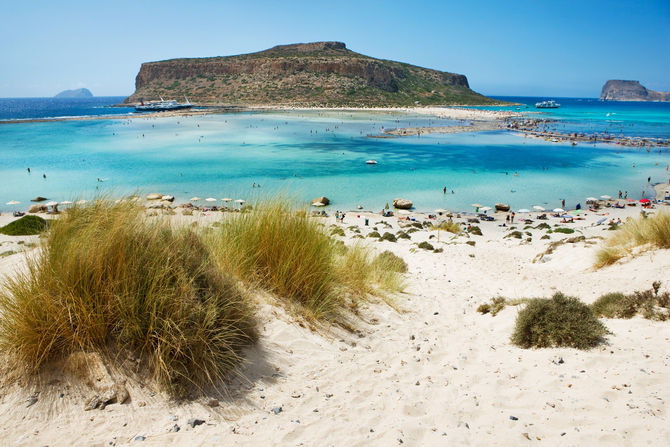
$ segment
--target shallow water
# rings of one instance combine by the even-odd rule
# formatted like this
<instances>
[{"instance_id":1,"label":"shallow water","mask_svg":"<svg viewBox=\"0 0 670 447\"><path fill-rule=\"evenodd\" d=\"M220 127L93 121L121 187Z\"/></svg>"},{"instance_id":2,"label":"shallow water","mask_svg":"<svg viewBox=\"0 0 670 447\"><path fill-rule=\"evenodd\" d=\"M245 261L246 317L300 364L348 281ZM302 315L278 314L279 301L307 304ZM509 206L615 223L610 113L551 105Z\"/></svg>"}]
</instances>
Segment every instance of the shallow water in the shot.
<instances>
[{"instance_id":1,"label":"shallow water","mask_svg":"<svg viewBox=\"0 0 670 447\"><path fill-rule=\"evenodd\" d=\"M193 196L252 200L256 196L283 193L304 202L325 194L337 209L353 209L359 204L376 212L396 197L412 199L418 210L427 211L437 209L470 210L472 202L490 206L503 201L517 209L540 205L553 209L563 199L570 208L588 196L616 195L619 188L634 199L653 194L646 177L651 176L653 182L668 182L665 166L670 162L668 148L648 153L644 150L605 145L581 145L555 144L503 131L379 139L365 137L384 128L429 125L448 125L454 122L419 116L342 112L264 112L122 120L67 121L48 123L25 123L0 126L0 202L2 209L26 209L32 196L40 195L59 201L109 192L116 195L137 192L170 193L184 202ZM3 205L11 199L23 202L15 207ZM365 165L367 159L377 159L378 165Z\"/></svg>"}]
</instances>

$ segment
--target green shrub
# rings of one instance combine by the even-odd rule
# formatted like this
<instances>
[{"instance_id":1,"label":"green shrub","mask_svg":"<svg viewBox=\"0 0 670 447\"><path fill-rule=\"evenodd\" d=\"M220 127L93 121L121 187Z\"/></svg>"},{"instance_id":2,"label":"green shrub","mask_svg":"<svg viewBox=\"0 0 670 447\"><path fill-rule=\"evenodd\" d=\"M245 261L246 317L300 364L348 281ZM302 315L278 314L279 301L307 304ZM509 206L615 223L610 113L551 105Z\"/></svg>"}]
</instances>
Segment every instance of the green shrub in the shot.
<instances>
[{"instance_id":1,"label":"green shrub","mask_svg":"<svg viewBox=\"0 0 670 447\"><path fill-rule=\"evenodd\" d=\"M36 235L41 233L47 229L50 222L38 216L30 215L26 215L0 228L0 233L12 236Z\"/></svg>"},{"instance_id":2,"label":"green shrub","mask_svg":"<svg viewBox=\"0 0 670 447\"><path fill-rule=\"evenodd\" d=\"M391 233L387 232L386 232L380 237L380 241L383 241L396 242L397 240L396 236Z\"/></svg>"},{"instance_id":3,"label":"green shrub","mask_svg":"<svg viewBox=\"0 0 670 447\"><path fill-rule=\"evenodd\" d=\"M476 244L476 242L474 241L466 241L466 245L467 244L474 247Z\"/></svg>"},{"instance_id":4,"label":"green shrub","mask_svg":"<svg viewBox=\"0 0 670 447\"><path fill-rule=\"evenodd\" d=\"M434 250L434 249L433 245L425 241L422 242L418 244L418 248L424 249L427 250Z\"/></svg>"},{"instance_id":5,"label":"green shrub","mask_svg":"<svg viewBox=\"0 0 670 447\"><path fill-rule=\"evenodd\" d=\"M402 239L411 239L411 236L407 233L403 231L398 231L396 234L397 238Z\"/></svg>"},{"instance_id":6,"label":"green shrub","mask_svg":"<svg viewBox=\"0 0 670 447\"><path fill-rule=\"evenodd\" d=\"M502 297L496 297L492 298L490 303L485 303L481 305L477 308L477 312L484 314L491 313L492 316L496 316L506 305L506 300Z\"/></svg>"},{"instance_id":7,"label":"green shrub","mask_svg":"<svg viewBox=\"0 0 670 447\"><path fill-rule=\"evenodd\" d=\"M255 340L255 331L251 308L231 277L219 271L210 256L209 250L191 230L174 229L164 223L143 219L143 210L127 202L115 204L99 200L87 206L74 206L53 223L38 255L28 260L28 269L7 280L0 292L0 348L11 355L18 366L36 373L45 362L62 359L78 351L97 351L113 363L126 350L142 360L147 375L168 392L180 396L193 386L199 388L217 382L240 362L243 348Z\"/></svg>"},{"instance_id":8,"label":"green shrub","mask_svg":"<svg viewBox=\"0 0 670 447\"><path fill-rule=\"evenodd\" d=\"M624 318L628 319L633 317L637 312L637 308L636 303L627 296L622 293L608 293L598 298L591 306L594 314L599 317L612 318Z\"/></svg>"},{"instance_id":9,"label":"green shrub","mask_svg":"<svg viewBox=\"0 0 670 447\"><path fill-rule=\"evenodd\" d=\"M523 235L520 231L513 231L509 233L503 238L515 238L520 239L524 236Z\"/></svg>"},{"instance_id":10,"label":"green shrub","mask_svg":"<svg viewBox=\"0 0 670 447\"><path fill-rule=\"evenodd\" d=\"M400 257L390 251L386 250L377 255L374 260L372 264L383 266L387 269L399 273L406 273L408 269L407 263Z\"/></svg>"},{"instance_id":11,"label":"green shrub","mask_svg":"<svg viewBox=\"0 0 670 447\"><path fill-rule=\"evenodd\" d=\"M557 227L559 228L554 228L553 232L561 233L566 234L571 234L575 232L575 230L571 228Z\"/></svg>"},{"instance_id":12,"label":"green shrub","mask_svg":"<svg viewBox=\"0 0 670 447\"><path fill-rule=\"evenodd\" d=\"M608 293L598 298L591 306L594 313L598 316L609 318L631 318L640 312L644 318L649 319L664 321L670 318L670 292L659 293L661 282L657 281L652 284L652 288L644 291L636 291L629 295L625 295L621 293Z\"/></svg>"},{"instance_id":13,"label":"green shrub","mask_svg":"<svg viewBox=\"0 0 670 447\"><path fill-rule=\"evenodd\" d=\"M470 229L469 233L475 235L482 236L482 233L480 227L476 226L472 226Z\"/></svg>"},{"instance_id":14,"label":"green shrub","mask_svg":"<svg viewBox=\"0 0 670 447\"><path fill-rule=\"evenodd\" d=\"M519 312L511 339L512 343L523 348L540 347L571 347L579 349L587 349L595 346L601 342L607 333L607 329L594 315L590 307L573 297L567 297L561 293L557 293L550 299L531 299L523 310Z\"/></svg>"},{"instance_id":15,"label":"green shrub","mask_svg":"<svg viewBox=\"0 0 670 447\"><path fill-rule=\"evenodd\" d=\"M339 227L332 228L331 235L344 236L345 236L345 234L344 229L343 229Z\"/></svg>"},{"instance_id":16,"label":"green shrub","mask_svg":"<svg viewBox=\"0 0 670 447\"><path fill-rule=\"evenodd\" d=\"M366 235L368 236L366 237L373 238L379 238L382 236L376 231L372 231Z\"/></svg>"},{"instance_id":17,"label":"green shrub","mask_svg":"<svg viewBox=\"0 0 670 447\"><path fill-rule=\"evenodd\" d=\"M544 222L543 222L539 224L534 228L539 229L549 229L551 228L550 225Z\"/></svg>"},{"instance_id":18,"label":"green shrub","mask_svg":"<svg viewBox=\"0 0 670 447\"><path fill-rule=\"evenodd\" d=\"M438 228L445 231L455 234L460 234L462 231L461 225L455 222L451 221L444 221L439 224L439 226L433 228Z\"/></svg>"}]
</instances>

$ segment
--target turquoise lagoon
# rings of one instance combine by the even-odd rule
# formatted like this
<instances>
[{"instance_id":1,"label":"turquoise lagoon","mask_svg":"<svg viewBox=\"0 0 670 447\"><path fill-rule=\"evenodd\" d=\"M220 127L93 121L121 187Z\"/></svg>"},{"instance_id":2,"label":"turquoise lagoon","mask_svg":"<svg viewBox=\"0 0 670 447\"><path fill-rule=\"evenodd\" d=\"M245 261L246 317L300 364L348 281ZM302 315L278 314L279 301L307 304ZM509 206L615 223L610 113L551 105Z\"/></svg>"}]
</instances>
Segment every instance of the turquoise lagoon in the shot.
<instances>
[{"instance_id":1,"label":"turquoise lagoon","mask_svg":"<svg viewBox=\"0 0 670 447\"><path fill-rule=\"evenodd\" d=\"M58 201L92 197L101 193L121 194L158 192L175 195L178 201L186 201L193 196L252 200L261 195L285 194L303 203L322 195L329 197L335 209L353 209L358 205L376 212L397 197L411 198L419 212L443 208L458 211L471 210L472 202L492 206L495 202L507 202L515 209L539 205L553 209L565 198L567 207L574 207L588 196L617 195L618 190L628 191L629 197L637 199L654 194L647 178L655 182L669 182L665 167L670 161L669 148L650 150L604 145L550 143L506 131L451 134L438 134L396 138L369 138L383 128L430 125L450 125L451 121L420 116L356 112L250 112L187 117L142 118L119 120L64 121L0 125L0 210L26 209L32 197L39 195ZM22 203L14 208L4 204L12 199ZM376 159L377 165L364 164L367 159Z\"/></svg>"}]
</instances>

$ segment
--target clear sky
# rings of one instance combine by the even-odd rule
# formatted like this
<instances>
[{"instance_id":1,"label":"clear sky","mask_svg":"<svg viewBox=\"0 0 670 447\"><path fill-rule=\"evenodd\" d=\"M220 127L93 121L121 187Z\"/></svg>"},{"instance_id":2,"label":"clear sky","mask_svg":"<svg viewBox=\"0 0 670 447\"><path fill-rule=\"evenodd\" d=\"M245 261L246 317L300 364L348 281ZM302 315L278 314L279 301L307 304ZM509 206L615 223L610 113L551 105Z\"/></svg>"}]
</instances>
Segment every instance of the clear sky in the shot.
<instances>
[{"instance_id":1,"label":"clear sky","mask_svg":"<svg viewBox=\"0 0 670 447\"><path fill-rule=\"evenodd\" d=\"M97 96L130 95L134 90L134 79L142 62L173 58L229 55L258 51L279 44L327 40L344 41L350 49L374 57L390 59L467 75L472 89L488 95L508 95L597 97L606 79L636 79L650 89L670 91L670 0L641 1L597 0L497 0L419 1L415 0L261 1L167 0L59 1L0 1L0 97L52 96L64 89L87 87Z\"/></svg>"}]
</instances>

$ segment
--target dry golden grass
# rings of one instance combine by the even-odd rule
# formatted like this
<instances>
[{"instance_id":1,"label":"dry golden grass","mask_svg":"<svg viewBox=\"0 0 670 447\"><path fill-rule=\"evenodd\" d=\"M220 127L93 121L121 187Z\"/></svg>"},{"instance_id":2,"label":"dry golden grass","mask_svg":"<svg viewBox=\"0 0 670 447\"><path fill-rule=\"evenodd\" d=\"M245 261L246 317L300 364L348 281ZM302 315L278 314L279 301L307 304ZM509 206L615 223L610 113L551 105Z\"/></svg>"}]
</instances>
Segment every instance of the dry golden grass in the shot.
<instances>
[{"instance_id":1,"label":"dry golden grass","mask_svg":"<svg viewBox=\"0 0 670 447\"><path fill-rule=\"evenodd\" d=\"M651 217L642 217L634 219L628 219L614 235L606 241L604 247L596 253L595 267L600 268L613 263L631 253L634 248L647 245L651 248L670 248L670 212L659 212Z\"/></svg>"},{"instance_id":2,"label":"dry golden grass","mask_svg":"<svg viewBox=\"0 0 670 447\"><path fill-rule=\"evenodd\" d=\"M251 286L261 287L283 300L291 310L296 310L305 317L336 321L344 309L356 304L358 299L379 290L399 290L402 286L398 273L389 267L394 263L386 258L374 260L368 250L362 246L347 247L335 240L313 219L303 210L296 210L284 200L277 198L256 203L251 212L226 217L223 222L208 235L208 243L212 247L219 265L223 270L234 272L237 278Z\"/></svg>"},{"instance_id":3,"label":"dry golden grass","mask_svg":"<svg viewBox=\"0 0 670 447\"><path fill-rule=\"evenodd\" d=\"M179 395L194 387L202 387L217 382L237 365L241 358L241 349L256 339L252 310L232 279L212 262L209 251L194 232L186 229L175 229L162 222L148 223L141 209L127 202L114 205L107 201L98 200L87 206L75 206L53 223L37 255L29 260L27 269L10 278L0 291L0 349L10 354L17 366L36 373L45 362L63 358L76 351L97 351L109 358L127 350L143 360L150 378L167 391Z\"/></svg>"}]
</instances>

